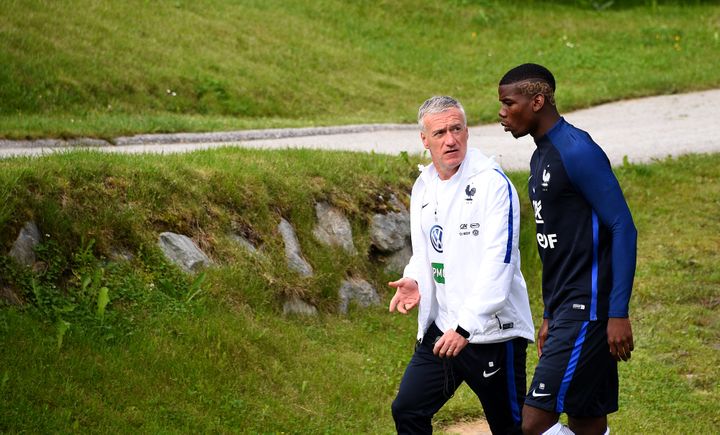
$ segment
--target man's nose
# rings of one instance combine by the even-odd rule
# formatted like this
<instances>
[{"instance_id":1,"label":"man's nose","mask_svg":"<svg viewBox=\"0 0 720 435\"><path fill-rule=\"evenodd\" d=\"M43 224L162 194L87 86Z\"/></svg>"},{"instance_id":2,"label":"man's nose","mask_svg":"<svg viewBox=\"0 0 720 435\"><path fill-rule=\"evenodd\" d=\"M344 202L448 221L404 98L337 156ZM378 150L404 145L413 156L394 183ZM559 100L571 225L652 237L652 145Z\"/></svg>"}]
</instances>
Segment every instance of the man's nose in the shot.
<instances>
[{"instance_id":1,"label":"man's nose","mask_svg":"<svg viewBox=\"0 0 720 435\"><path fill-rule=\"evenodd\" d=\"M456 139L453 133L452 132L448 132L445 136L445 140L444 142L446 146L451 146L456 144Z\"/></svg>"}]
</instances>

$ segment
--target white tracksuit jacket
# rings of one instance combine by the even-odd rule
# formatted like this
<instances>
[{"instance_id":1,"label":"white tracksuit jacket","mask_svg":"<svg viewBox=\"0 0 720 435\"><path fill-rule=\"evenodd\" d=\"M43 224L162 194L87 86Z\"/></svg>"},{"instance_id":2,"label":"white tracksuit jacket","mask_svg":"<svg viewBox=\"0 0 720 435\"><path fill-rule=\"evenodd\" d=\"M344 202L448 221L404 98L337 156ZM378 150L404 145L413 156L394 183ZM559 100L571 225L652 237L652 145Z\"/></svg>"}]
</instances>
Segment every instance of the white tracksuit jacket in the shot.
<instances>
[{"instance_id":1,"label":"white tracksuit jacket","mask_svg":"<svg viewBox=\"0 0 720 435\"><path fill-rule=\"evenodd\" d=\"M450 317L456 319L453 328L459 325L470 333L470 343L488 343L505 341L519 336L534 341L534 331L525 281L521 273L518 247L520 216L517 192L496 163L476 149L469 148L456 176L460 177L454 197L450 201L449 209L443 213L447 216L442 237L444 259L444 276ZM426 250L432 249L428 236L421 228L422 205L435 201L427 192L427 188L437 175L435 167L430 165L423 168L413 187L411 197L411 235L413 254L402 275L417 280L421 295L418 318L418 339L422 338L428 327L437 316L438 309L431 264ZM473 229L479 230L478 235L473 235Z\"/></svg>"}]
</instances>

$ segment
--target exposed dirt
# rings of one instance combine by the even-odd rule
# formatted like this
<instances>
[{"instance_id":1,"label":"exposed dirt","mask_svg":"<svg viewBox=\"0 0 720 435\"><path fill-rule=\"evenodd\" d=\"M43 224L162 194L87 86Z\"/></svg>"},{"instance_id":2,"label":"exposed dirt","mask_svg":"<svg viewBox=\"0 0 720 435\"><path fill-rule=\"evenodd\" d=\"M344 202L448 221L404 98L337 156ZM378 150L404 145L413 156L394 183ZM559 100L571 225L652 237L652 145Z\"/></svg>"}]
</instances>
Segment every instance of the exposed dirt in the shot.
<instances>
[{"instance_id":1,"label":"exposed dirt","mask_svg":"<svg viewBox=\"0 0 720 435\"><path fill-rule=\"evenodd\" d=\"M489 427L487 423L484 419L479 419L474 421L457 423L442 429L443 432L449 435L492 435Z\"/></svg>"}]
</instances>

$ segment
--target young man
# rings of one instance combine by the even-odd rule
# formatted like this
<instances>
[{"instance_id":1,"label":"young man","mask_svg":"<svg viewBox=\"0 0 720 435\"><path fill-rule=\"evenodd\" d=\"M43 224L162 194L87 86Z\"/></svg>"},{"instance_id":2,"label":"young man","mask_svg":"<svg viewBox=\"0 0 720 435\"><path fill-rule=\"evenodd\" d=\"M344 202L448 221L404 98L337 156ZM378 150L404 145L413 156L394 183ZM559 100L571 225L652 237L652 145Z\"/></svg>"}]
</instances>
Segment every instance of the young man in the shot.
<instances>
[{"instance_id":1,"label":"young man","mask_svg":"<svg viewBox=\"0 0 720 435\"><path fill-rule=\"evenodd\" d=\"M538 249L543 264L542 285L544 315L537 342L540 357L523 410L523 432L527 434L552 434L573 433L558 423L559 414L566 412L571 430L577 434L604 434L607 430L607 414L618 410L618 384L617 361L629 359L634 348L628 308L635 270L637 233L628 207L606 155L587 133L567 123L558 113L554 101L555 79L547 68L534 64L524 64L508 71L499 83L500 123L516 138L529 134L533 137L537 147L530 161L529 196L534 208Z\"/></svg>"},{"instance_id":2,"label":"young man","mask_svg":"<svg viewBox=\"0 0 720 435\"><path fill-rule=\"evenodd\" d=\"M432 164L424 168L413 186L411 198L411 234L413 255L400 280L389 283L396 291L388 309L405 314L419 304L417 344L415 352L405 372L392 408L397 433L432 433L432 417L453 394L462 382L466 382L479 398L491 429L496 434L520 433L522 399L525 393L525 367L527 343L534 335L527 291L521 271L518 248L519 204L516 190L497 164L474 149L467 150L468 132L464 110L459 102L449 97L432 97L419 108L420 137L432 160Z\"/></svg>"}]
</instances>

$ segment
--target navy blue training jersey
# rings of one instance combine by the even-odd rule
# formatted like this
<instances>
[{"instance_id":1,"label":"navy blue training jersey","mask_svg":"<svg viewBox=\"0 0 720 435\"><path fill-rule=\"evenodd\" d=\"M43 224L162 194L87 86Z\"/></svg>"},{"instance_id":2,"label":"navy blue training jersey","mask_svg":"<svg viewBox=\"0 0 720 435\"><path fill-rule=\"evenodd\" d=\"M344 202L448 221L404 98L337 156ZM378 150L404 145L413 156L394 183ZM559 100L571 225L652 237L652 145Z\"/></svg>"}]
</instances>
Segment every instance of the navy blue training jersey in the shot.
<instances>
[{"instance_id":1,"label":"navy blue training jersey","mask_svg":"<svg viewBox=\"0 0 720 435\"><path fill-rule=\"evenodd\" d=\"M544 318L560 319L593 320L628 316L628 306L635 272L637 232L623 194L606 155L587 133L574 127L561 118L544 136L535 140L537 147L530 162L529 195L535 212L536 232L539 254L543 263L542 290L545 309Z\"/></svg>"}]
</instances>

